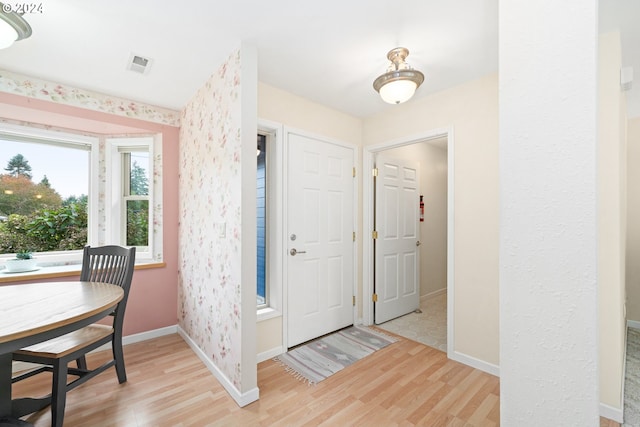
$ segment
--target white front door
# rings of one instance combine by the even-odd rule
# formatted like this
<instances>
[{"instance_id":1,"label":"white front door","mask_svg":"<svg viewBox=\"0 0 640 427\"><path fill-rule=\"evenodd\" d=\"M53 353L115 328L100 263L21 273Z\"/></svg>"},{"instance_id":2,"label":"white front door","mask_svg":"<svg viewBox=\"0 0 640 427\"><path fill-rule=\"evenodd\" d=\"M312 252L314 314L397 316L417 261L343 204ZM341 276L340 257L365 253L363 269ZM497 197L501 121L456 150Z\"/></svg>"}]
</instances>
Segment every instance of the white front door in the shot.
<instances>
[{"instance_id":1,"label":"white front door","mask_svg":"<svg viewBox=\"0 0 640 427\"><path fill-rule=\"evenodd\" d=\"M354 180L352 171L355 160L355 149L309 137L290 133L287 138L288 164L286 247L287 253L287 284L288 288L287 309L287 345L290 347L353 324L354 252L355 245L353 241L354 223Z\"/></svg>"},{"instance_id":2,"label":"white front door","mask_svg":"<svg viewBox=\"0 0 640 427\"><path fill-rule=\"evenodd\" d=\"M419 194L419 166L417 162L394 160L379 154L376 159L376 166L378 173L375 183L375 226L378 236L374 242L375 254L375 268L374 277L377 300L374 304L374 323L379 324L408 313L419 308Z\"/></svg>"}]
</instances>

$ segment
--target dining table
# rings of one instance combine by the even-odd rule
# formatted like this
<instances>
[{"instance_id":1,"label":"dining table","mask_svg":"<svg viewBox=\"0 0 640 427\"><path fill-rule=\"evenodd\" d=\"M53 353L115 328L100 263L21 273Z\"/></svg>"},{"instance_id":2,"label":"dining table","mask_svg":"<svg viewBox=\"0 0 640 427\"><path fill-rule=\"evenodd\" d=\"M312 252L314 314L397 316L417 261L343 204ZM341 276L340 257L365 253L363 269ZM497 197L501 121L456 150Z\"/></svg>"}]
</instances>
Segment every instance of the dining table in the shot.
<instances>
[{"instance_id":1,"label":"dining table","mask_svg":"<svg viewBox=\"0 0 640 427\"><path fill-rule=\"evenodd\" d=\"M66 334L95 322L110 314L125 294L120 286L99 282L65 281L63 282L44 282L25 284L0 286L0 425L26 425L18 418L29 413L28 406L21 405L18 399L12 400L11 389L12 367L12 352L28 346Z\"/></svg>"}]
</instances>

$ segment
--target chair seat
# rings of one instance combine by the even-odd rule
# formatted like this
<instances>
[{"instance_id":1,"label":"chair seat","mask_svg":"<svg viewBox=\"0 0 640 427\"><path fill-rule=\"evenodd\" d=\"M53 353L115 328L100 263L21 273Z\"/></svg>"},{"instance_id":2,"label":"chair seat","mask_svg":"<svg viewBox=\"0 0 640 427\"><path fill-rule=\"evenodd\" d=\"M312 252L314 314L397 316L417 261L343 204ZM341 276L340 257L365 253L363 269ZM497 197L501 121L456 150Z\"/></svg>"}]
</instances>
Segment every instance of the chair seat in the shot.
<instances>
[{"instance_id":1,"label":"chair seat","mask_svg":"<svg viewBox=\"0 0 640 427\"><path fill-rule=\"evenodd\" d=\"M14 352L18 355L26 355L59 359L79 349L96 342L110 335L114 332L114 328L107 325L93 324L83 328L50 340L33 345Z\"/></svg>"}]
</instances>

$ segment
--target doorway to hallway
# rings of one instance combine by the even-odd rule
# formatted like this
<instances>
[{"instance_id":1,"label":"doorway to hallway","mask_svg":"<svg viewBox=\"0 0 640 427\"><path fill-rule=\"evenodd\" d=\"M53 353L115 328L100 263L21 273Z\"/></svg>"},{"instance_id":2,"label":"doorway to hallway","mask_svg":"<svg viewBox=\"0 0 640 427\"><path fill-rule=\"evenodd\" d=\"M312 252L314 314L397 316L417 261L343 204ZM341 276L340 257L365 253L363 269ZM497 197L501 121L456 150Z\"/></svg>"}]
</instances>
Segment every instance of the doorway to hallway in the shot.
<instances>
[{"instance_id":1,"label":"doorway to hallway","mask_svg":"<svg viewBox=\"0 0 640 427\"><path fill-rule=\"evenodd\" d=\"M447 352L452 349L453 339L453 301L451 297L453 293L453 171L452 153L453 133L451 129L437 131L409 140L365 148L365 167L376 164L378 156L415 160L420 162L419 174L423 176L418 185L419 194L423 196L424 208L416 240L419 244L418 267L419 310L378 325L382 328ZM375 241L364 244L365 277L364 288L366 304L369 289L374 295L380 288ZM378 227L376 215L372 207L377 198L373 196L373 184L364 184L365 206L365 227ZM365 322L380 323L376 310L377 302L372 301L363 307L363 311ZM404 207L420 213L417 195L413 204Z\"/></svg>"}]
</instances>

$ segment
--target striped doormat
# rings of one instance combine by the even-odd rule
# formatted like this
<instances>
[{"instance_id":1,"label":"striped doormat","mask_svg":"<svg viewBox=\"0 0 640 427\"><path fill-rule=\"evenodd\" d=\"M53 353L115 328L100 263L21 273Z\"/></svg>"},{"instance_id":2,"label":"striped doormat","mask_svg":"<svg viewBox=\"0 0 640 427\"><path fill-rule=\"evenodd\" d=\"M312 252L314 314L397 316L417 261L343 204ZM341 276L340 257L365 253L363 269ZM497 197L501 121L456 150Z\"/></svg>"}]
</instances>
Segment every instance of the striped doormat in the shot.
<instances>
[{"instance_id":1,"label":"striped doormat","mask_svg":"<svg viewBox=\"0 0 640 427\"><path fill-rule=\"evenodd\" d=\"M352 326L300 346L274 358L278 362L289 372L298 378L312 384L317 383L357 361L397 341L396 339L383 333L364 326Z\"/></svg>"}]
</instances>

